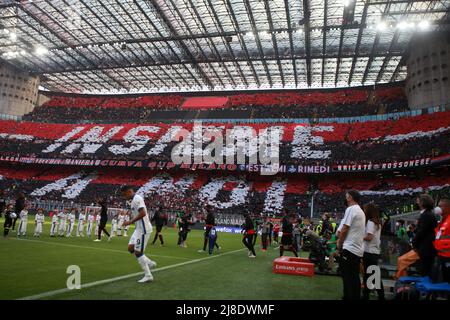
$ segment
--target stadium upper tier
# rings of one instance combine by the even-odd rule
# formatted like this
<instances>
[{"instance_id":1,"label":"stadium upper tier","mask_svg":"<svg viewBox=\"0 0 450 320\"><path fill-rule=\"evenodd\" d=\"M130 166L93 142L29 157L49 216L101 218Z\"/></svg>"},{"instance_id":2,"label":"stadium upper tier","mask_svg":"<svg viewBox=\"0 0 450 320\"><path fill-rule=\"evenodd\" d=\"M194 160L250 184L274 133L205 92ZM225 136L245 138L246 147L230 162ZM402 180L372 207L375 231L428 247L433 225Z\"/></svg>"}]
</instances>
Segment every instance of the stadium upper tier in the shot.
<instances>
[{"instance_id":1,"label":"stadium upper tier","mask_svg":"<svg viewBox=\"0 0 450 320\"><path fill-rule=\"evenodd\" d=\"M255 213L278 214L294 208L307 215L312 190L315 197L314 205L318 212L341 212L345 209L343 201L345 191L349 189L358 189L363 196L363 204L373 200L384 210L395 212L398 208L401 212L406 205L409 211L417 194L428 191L448 193L450 189L450 172L446 167L423 172L427 179L419 179L415 171L409 171L405 176L365 174L353 174L347 177L331 176L310 177L303 175L288 175L282 174L275 177L261 176L256 174L208 173L200 171L192 172L180 171L164 172L146 169L104 168L96 170L90 169L82 170L76 167L34 166L20 166L0 165L0 189L5 190L19 190L25 192L30 200L38 199L42 200L67 201L88 205L92 203L96 196L106 196L110 207L124 207L123 201L118 195L118 191L122 185L131 185L153 205L162 205L167 209L177 210L189 207L192 213L201 212L206 203L219 212L232 214L249 211Z\"/></svg>"},{"instance_id":2,"label":"stadium upper tier","mask_svg":"<svg viewBox=\"0 0 450 320\"><path fill-rule=\"evenodd\" d=\"M190 159L206 154L206 146L215 141L215 136L220 135L224 141L215 145L218 158L213 159L217 165L219 157L225 163L230 164L228 157L237 159L238 141L248 141L242 150L248 164L249 157L256 155L261 161L261 149L257 149L264 137L269 137L269 155L279 159L280 164L296 166L284 169L290 172L297 172L299 166L327 166L326 171L361 171L423 166L441 162L447 159L450 153L450 111L445 111L393 120L352 123L333 123L312 125L287 123L264 123L241 125L205 123L201 125L190 123L107 124L89 124L85 125L6 121L0 121L0 161L16 161L14 157L23 157L20 162L34 163L48 159L55 159L55 164L65 159L78 159L80 165L91 165L91 160L111 160L138 161L141 167L151 166L158 162L173 165L173 155L186 156ZM118 166L117 161L112 161L110 166ZM279 145L279 156L275 153ZM75 164L69 162L60 164ZM180 143L182 136L184 143Z\"/></svg>"},{"instance_id":3,"label":"stadium upper tier","mask_svg":"<svg viewBox=\"0 0 450 320\"><path fill-rule=\"evenodd\" d=\"M77 123L91 121L97 121L117 123L130 122L146 122L154 120L209 119L223 119L308 118L349 117L382 114L408 110L408 105L403 90L400 86L389 87L350 89L311 91L291 91L272 93L237 94L205 97L174 95L154 95L133 97L77 96L52 96L50 100L24 117L25 120L46 122Z\"/></svg>"}]
</instances>

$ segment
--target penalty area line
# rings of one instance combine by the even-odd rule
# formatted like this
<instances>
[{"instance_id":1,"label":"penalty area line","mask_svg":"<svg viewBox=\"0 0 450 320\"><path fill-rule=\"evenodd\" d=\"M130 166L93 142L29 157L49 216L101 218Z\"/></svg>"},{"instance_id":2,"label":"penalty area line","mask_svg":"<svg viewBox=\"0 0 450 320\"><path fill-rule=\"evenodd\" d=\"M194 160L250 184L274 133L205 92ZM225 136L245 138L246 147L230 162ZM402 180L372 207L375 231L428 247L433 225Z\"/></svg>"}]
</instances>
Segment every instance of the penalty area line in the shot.
<instances>
[{"instance_id":1,"label":"penalty area line","mask_svg":"<svg viewBox=\"0 0 450 320\"><path fill-rule=\"evenodd\" d=\"M159 268L152 270L152 273L166 270L179 267L220 257L242 251L247 249L245 248L235 250L219 254L219 255L205 257L203 258L195 259ZM81 289L83 289L101 285L110 283L131 278L138 276L143 274L143 272L139 272L116 277L92 282L81 285ZM73 289L64 288L56 290L49 291L38 294L20 298L15 300L36 300L53 296L73 291L78 291Z\"/></svg>"}]
</instances>

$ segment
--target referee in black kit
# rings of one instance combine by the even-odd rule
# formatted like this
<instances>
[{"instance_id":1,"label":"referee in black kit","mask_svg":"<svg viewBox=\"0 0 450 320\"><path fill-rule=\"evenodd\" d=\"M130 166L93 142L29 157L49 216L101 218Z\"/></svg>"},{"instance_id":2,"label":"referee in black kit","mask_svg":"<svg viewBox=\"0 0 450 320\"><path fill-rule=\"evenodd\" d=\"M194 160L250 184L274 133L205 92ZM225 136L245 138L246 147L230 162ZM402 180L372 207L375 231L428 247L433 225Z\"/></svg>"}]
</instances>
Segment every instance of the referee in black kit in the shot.
<instances>
[{"instance_id":1,"label":"referee in black kit","mask_svg":"<svg viewBox=\"0 0 450 320\"><path fill-rule=\"evenodd\" d=\"M98 238L93 241L97 242L101 241L101 237L102 231L108 236L108 241L110 241L111 237L109 233L107 232L106 228L106 224L108 220L108 215L107 211L108 211L106 203L106 199L98 197L97 199L97 203L101 206L100 218L100 222L98 230Z\"/></svg>"}]
</instances>

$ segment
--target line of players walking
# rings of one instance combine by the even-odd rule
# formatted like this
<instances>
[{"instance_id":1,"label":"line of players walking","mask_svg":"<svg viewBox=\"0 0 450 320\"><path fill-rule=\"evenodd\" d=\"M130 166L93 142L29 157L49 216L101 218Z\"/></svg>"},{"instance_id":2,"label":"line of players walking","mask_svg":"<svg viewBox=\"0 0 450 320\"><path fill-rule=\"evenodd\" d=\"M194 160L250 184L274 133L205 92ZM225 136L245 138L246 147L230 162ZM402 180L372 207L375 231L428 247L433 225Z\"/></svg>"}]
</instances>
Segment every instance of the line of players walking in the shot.
<instances>
[{"instance_id":1,"label":"line of players walking","mask_svg":"<svg viewBox=\"0 0 450 320\"><path fill-rule=\"evenodd\" d=\"M272 243L279 246L281 257L285 250L291 251L296 257L301 246L299 238L296 234L299 224L294 215L286 215L281 221L281 229L278 223L274 223L267 217L262 221L258 221L245 214L245 221L242 227L243 233L243 243L248 249L250 258L256 257L255 246L259 233L261 237L262 252L267 251L268 245ZM79 212L77 208L67 209L60 211L56 209L48 213L51 221L50 232L50 237L72 237L73 233L78 237L90 236L99 234L99 227L101 219L99 209L90 209L87 213ZM215 218L213 212L208 212L205 218L203 249L198 252L207 252L211 254L215 248L219 253L221 248L217 242L217 232L215 228ZM130 220L129 213L124 210L113 215L111 222L111 231L109 237L120 236L128 236L129 225L123 226L124 222ZM178 245L187 248L186 241L192 223L188 214L179 214L176 221L179 230ZM151 220L157 226L152 245L158 240L164 245L162 230L163 226L167 224L167 216L163 214L161 210L155 210ZM18 216L19 223L17 233L17 237L27 237L28 213L26 204ZM33 237L39 237L42 233L45 220L44 210L40 208L36 212L34 219L35 225ZM11 203L6 210L6 215L14 219L15 214ZM279 243L279 234L281 234L281 243Z\"/></svg>"},{"instance_id":2,"label":"line of players walking","mask_svg":"<svg viewBox=\"0 0 450 320\"><path fill-rule=\"evenodd\" d=\"M92 209L87 213L79 212L74 208L70 210L66 209L60 212L56 210L50 213L51 221L50 236L53 237L59 236L60 237L71 237L75 229L76 231L76 237L84 237L84 233L86 230L86 236L90 238L92 234L97 235L99 231L100 222L101 220L100 209ZM118 212L112 217L111 224L111 231L110 236L127 236L128 232L129 226L123 226L124 222L130 220L130 215L125 211Z\"/></svg>"},{"instance_id":3,"label":"line of players walking","mask_svg":"<svg viewBox=\"0 0 450 320\"><path fill-rule=\"evenodd\" d=\"M299 221L297 216L293 214L284 216L279 224L266 217L262 220L245 213L245 221L242 227L243 238L242 242L248 250L248 256L252 258L256 257L255 246L258 234L261 235L262 252L266 251L269 244L273 243L279 246L280 256L287 250L292 252L296 257L301 245L300 229L304 229L304 224ZM48 213L51 222L50 237L72 237L74 233L78 237L89 237L98 235L100 240L99 229L102 224L101 208L93 208L86 210L88 212L81 212L76 208L66 208L61 211L54 209ZM16 205L8 204L5 213L5 237L8 233L10 228L14 229L15 221L19 220L17 237L26 237L28 224L28 206L24 198L19 195ZM217 235L215 219L212 208L206 207L204 219L204 237L203 248L198 251L212 254L215 248L219 253L221 248L217 242ZM107 233L103 225L103 232L110 238L116 236L128 236L129 225L124 226L124 222L130 221L130 213L126 210L116 210L111 217L111 234ZM187 238L192 223L192 214L185 212L178 212L175 222L178 229L178 246L187 247ZM158 240L164 246L162 231L163 226L168 224L168 217L161 206L151 210L151 221L156 225L156 232L153 239L152 245ZM40 208L36 212L34 219L35 226L33 236L38 237L42 234L44 222L46 218L44 210ZM102 207L102 199L97 199L98 204ZM17 207L22 208L17 216ZM104 212L108 211L105 203ZM278 238L280 233L281 239L279 244Z\"/></svg>"},{"instance_id":4,"label":"line of players walking","mask_svg":"<svg viewBox=\"0 0 450 320\"><path fill-rule=\"evenodd\" d=\"M61 211L55 210L49 212L49 217L51 222L50 231L50 237L70 237L74 234L78 237L97 235L99 230L100 221L101 219L99 209L92 209L86 213L80 212L75 208L69 209L67 208ZM18 216L15 212L13 204L9 204L6 209L5 214L5 221L4 236L8 236L10 229L14 230L16 219L18 222L17 237L26 237L29 220L28 209L27 204L20 212ZM123 211L113 215L111 222L111 237L116 236L128 236L129 225L123 226L124 222L130 220L129 212ZM34 217L34 228L33 237L40 237L43 231L43 225L46 219L43 208L38 208Z\"/></svg>"}]
</instances>

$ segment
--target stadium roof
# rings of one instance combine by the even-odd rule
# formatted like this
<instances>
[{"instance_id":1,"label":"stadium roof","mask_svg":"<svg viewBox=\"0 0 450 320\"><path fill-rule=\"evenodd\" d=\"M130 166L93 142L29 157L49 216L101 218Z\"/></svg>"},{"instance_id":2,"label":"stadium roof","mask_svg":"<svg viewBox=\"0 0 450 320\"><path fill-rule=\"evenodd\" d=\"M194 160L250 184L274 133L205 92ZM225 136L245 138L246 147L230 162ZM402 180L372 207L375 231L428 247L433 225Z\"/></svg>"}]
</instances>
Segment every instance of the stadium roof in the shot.
<instances>
[{"instance_id":1,"label":"stadium roof","mask_svg":"<svg viewBox=\"0 0 450 320\"><path fill-rule=\"evenodd\" d=\"M401 60L414 33L448 29L449 1L396 0L126 0L0 0L0 58L22 69L42 76L42 86L51 91L94 93L117 93L285 88L313 88L354 86L403 80L407 71Z\"/></svg>"}]
</instances>

